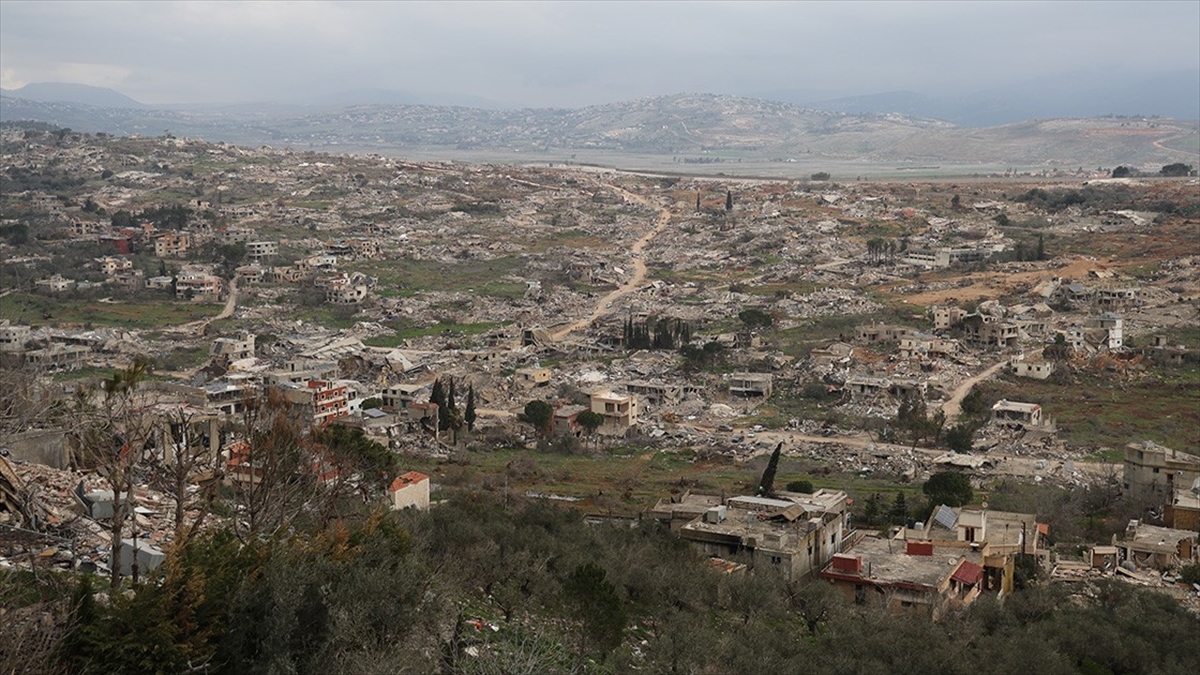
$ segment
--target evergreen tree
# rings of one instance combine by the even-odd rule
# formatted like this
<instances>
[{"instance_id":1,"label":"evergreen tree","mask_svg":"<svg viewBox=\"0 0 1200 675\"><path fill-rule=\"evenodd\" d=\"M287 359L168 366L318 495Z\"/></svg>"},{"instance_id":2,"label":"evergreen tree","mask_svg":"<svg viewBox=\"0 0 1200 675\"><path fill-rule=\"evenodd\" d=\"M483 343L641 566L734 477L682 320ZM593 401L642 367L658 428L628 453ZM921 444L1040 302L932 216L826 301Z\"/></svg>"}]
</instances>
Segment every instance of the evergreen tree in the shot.
<instances>
[{"instance_id":1,"label":"evergreen tree","mask_svg":"<svg viewBox=\"0 0 1200 675\"><path fill-rule=\"evenodd\" d=\"M731 190L727 190L726 200L725 207L726 211L731 211L733 207L733 202Z\"/></svg>"},{"instance_id":2,"label":"evergreen tree","mask_svg":"<svg viewBox=\"0 0 1200 675\"><path fill-rule=\"evenodd\" d=\"M761 478L757 491L758 496L770 495L773 491L773 484L776 474L783 444L781 441L774 450Z\"/></svg>"},{"instance_id":3,"label":"evergreen tree","mask_svg":"<svg viewBox=\"0 0 1200 675\"><path fill-rule=\"evenodd\" d=\"M701 200L700 193L701 192L697 191L696 196L696 200L695 211L698 212L701 210Z\"/></svg>"},{"instance_id":4,"label":"evergreen tree","mask_svg":"<svg viewBox=\"0 0 1200 675\"><path fill-rule=\"evenodd\" d=\"M906 522L908 517L908 509L904 493L902 492L897 492L889 514L893 523L902 524Z\"/></svg>"},{"instance_id":5,"label":"evergreen tree","mask_svg":"<svg viewBox=\"0 0 1200 675\"><path fill-rule=\"evenodd\" d=\"M469 385L466 405L464 417L468 431L474 431L474 425L477 419L476 402L473 385Z\"/></svg>"}]
</instances>

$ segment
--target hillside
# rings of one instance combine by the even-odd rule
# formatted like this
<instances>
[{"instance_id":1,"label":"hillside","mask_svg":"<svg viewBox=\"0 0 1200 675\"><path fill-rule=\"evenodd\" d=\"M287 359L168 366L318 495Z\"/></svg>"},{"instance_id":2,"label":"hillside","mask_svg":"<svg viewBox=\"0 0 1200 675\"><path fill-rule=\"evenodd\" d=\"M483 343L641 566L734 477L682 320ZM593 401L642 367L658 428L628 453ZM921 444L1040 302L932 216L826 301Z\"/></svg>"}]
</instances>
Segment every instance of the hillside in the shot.
<instances>
[{"instance_id":1,"label":"hillside","mask_svg":"<svg viewBox=\"0 0 1200 675\"><path fill-rule=\"evenodd\" d=\"M799 158L879 164L904 163L990 165L1043 168L1129 165L1153 166L1175 162L1198 163L1200 144L1196 123L1163 118L1119 117L1038 120L986 128L966 128L943 121L900 114L846 114L757 99L705 94L683 94L573 109L490 110L462 107L413 105L364 105L336 108L227 109L202 111L156 110L35 101L6 94L0 100L0 120L40 120L80 131L153 135L164 133L243 144L401 153L417 150L457 152L459 157L490 151L546 153L579 151L734 160L791 161Z\"/></svg>"}]
</instances>

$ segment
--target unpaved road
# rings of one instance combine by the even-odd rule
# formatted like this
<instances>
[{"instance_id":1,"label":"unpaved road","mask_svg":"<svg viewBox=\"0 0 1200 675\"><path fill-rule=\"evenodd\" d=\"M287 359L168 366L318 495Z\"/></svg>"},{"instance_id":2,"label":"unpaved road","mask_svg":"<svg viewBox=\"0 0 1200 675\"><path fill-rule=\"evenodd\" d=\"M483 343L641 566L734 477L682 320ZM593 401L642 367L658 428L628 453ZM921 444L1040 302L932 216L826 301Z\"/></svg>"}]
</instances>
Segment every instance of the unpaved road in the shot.
<instances>
[{"instance_id":1,"label":"unpaved road","mask_svg":"<svg viewBox=\"0 0 1200 675\"><path fill-rule=\"evenodd\" d=\"M578 330L585 328L601 317L610 313L616 301L640 287L644 281L647 270L642 253L647 244L663 231L670 222L673 214L669 208L664 207L660 210L655 226L635 242L631 248L633 275L620 286L598 300L591 314L560 329L551 334L552 339L559 340ZM647 206L652 205L648 199L612 185L604 185L631 200Z\"/></svg>"},{"instance_id":2,"label":"unpaved road","mask_svg":"<svg viewBox=\"0 0 1200 675\"><path fill-rule=\"evenodd\" d=\"M951 396L942 406L942 411L948 424L954 424L961 412L961 403L975 385L993 376L1009 363L1010 359L1006 358L976 375L965 380L956 388Z\"/></svg>"}]
</instances>

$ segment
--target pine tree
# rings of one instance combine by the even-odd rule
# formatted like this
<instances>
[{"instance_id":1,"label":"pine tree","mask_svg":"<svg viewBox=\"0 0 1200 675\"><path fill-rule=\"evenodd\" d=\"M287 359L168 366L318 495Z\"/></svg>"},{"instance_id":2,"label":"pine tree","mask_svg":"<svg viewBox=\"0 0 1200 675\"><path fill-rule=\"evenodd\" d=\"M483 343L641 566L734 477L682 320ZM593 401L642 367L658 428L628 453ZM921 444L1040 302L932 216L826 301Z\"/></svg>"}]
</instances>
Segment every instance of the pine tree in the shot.
<instances>
[{"instance_id":1,"label":"pine tree","mask_svg":"<svg viewBox=\"0 0 1200 675\"><path fill-rule=\"evenodd\" d=\"M731 190L727 190L726 200L725 207L726 211L731 211L733 207L733 203Z\"/></svg>"},{"instance_id":2,"label":"pine tree","mask_svg":"<svg viewBox=\"0 0 1200 675\"><path fill-rule=\"evenodd\" d=\"M696 196L696 202L695 211L698 212L701 210L701 202L700 193L701 192L697 191Z\"/></svg>"}]
</instances>

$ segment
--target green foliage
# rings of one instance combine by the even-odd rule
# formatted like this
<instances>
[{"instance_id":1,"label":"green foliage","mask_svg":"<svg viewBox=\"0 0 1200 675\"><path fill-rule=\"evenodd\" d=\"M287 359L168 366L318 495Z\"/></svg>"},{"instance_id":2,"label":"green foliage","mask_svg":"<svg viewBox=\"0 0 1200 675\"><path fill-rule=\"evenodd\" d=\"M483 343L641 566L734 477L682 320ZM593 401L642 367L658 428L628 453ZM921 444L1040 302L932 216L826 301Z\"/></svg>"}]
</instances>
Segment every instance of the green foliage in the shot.
<instances>
[{"instance_id":1,"label":"green foliage","mask_svg":"<svg viewBox=\"0 0 1200 675\"><path fill-rule=\"evenodd\" d=\"M550 424L553 418L554 410L552 406L547 402L539 399L529 401L525 406L522 419L533 426L536 434L540 436L545 436L549 434L550 428Z\"/></svg>"},{"instance_id":2,"label":"green foliage","mask_svg":"<svg viewBox=\"0 0 1200 675\"><path fill-rule=\"evenodd\" d=\"M363 400L361 404L361 409L366 410L382 408L383 403L381 399L377 397L370 397Z\"/></svg>"},{"instance_id":3,"label":"green foliage","mask_svg":"<svg viewBox=\"0 0 1200 675\"><path fill-rule=\"evenodd\" d=\"M928 440L936 441L940 435L945 423L945 414L939 409L932 417L928 416L926 401L919 395L905 395L902 400L896 416L889 424L893 432L909 438L914 448L918 443Z\"/></svg>"},{"instance_id":4,"label":"green foliage","mask_svg":"<svg viewBox=\"0 0 1200 675\"><path fill-rule=\"evenodd\" d=\"M1189 584L1200 584L1200 563L1195 563L1186 565L1181 568L1179 577L1180 581Z\"/></svg>"},{"instance_id":5,"label":"green foliage","mask_svg":"<svg viewBox=\"0 0 1200 675\"><path fill-rule=\"evenodd\" d=\"M791 492L807 494L812 494L814 491L814 487L811 481L807 480L795 480L789 482L786 487L787 491Z\"/></svg>"},{"instance_id":6,"label":"green foliage","mask_svg":"<svg viewBox=\"0 0 1200 675\"><path fill-rule=\"evenodd\" d=\"M684 369L695 371L721 364L725 358L725 347L718 342L711 341L700 347L690 344L686 344L679 348L679 353L684 359Z\"/></svg>"},{"instance_id":7,"label":"green foliage","mask_svg":"<svg viewBox=\"0 0 1200 675\"><path fill-rule=\"evenodd\" d=\"M1116 166L1111 172L1111 177L1115 178L1130 177L1135 171L1129 167L1123 166Z\"/></svg>"},{"instance_id":8,"label":"green foliage","mask_svg":"<svg viewBox=\"0 0 1200 675\"><path fill-rule=\"evenodd\" d=\"M945 440L948 448L958 453L970 453L973 449L973 441L974 429L972 425L968 423L963 423L951 427L946 431Z\"/></svg>"},{"instance_id":9,"label":"green foliage","mask_svg":"<svg viewBox=\"0 0 1200 675\"><path fill-rule=\"evenodd\" d=\"M831 179L831 174L827 172L817 172L810 175L810 180L815 181L827 181Z\"/></svg>"},{"instance_id":10,"label":"green foliage","mask_svg":"<svg viewBox=\"0 0 1200 675\"><path fill-rule=\"evenodd\" d=\"M381 444L368 438L361 428L335 424L317 433L317 440L326 443L330 451L332 460L342 469L360 472L366 483L378 491L382 491L399 471L396 456Z\"/></svg>"},{"instance_id":11,"label":"green foliage","mask_svg":"<svg viewBox=\"0 0 1200 675\"><path fill-rule=\"evenodd\" d=\"M773 325L774 319L770 313L759 308L751 307L739 312L738 316L745 326L750 329L763 328L768 328Z\"/></svg>"},{"instance_id":12,"label":"green foliage","mask_svg":"<svg viewBox=\"0 0 1200 675\"><path fill-rule=\"evenodd\" d=\"M1174 177L1184 177L1192 174L1193 170L1193 166L1182 163L1174 163L1172 164L1165 165L1160 169L1159 174L1163 176Z\"/></svg>"},{"instance_id":13,"label":"green foliage","mask_svg":"<svg viewBox=\"0 0 1200 675\"><path fill-rule=\"evenodd\" d=\"M774 482L776 475L781 454L783 443L779 442L774 450L761 477L756 490L756 495L763 496L772 494L774 489Z\"/></svg>"},{"instance_id":14,"label":"green foliage","mask_svg":"<svg viewBox=\"0 0 1200 675\"><path fill-rule=\"evenodd\" d=\"M466 406L463 418L469 432L474 430L474 426L477 419L476 399L473 385L469 385Z\"/></svg>"},{"instance_id":15,"label":"green foliage","mask_svg":"<svg viewBox=\"0 0 1200 675\"><path fill-rule=\"evenodd\" d=\"M568 615L580 621L580 660L590 645L601 654L603 661L621 642L627 620L625 610L614 586L606 580L606 570L591 562L575 567L564 583L563 592Z\"/></svg>"},{"instance_id":16,"label":"green foliage","mask_svg":"<svg viewBox=\"0 0 1200 675\"><path fill-rule=\"evenodd\" d=\"M589 436L595 433L604 423L604 416L591 410L585 410L578 415L576 420Z\"/></svg>"},{"instance_id":17,"label":"green foliage","mask_svg":"<svg viewBox=\"0 0 1200 675\"><path fill-rule=\"evenodd\" d=\"M973 492L968 477L964 474L953 472L939 472L932 475L922 486L923 492L928 498L932 506L943 504L953 507L963 506L970 503L973 498Z\"/></svg>"}]
</instances>

